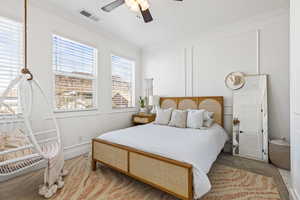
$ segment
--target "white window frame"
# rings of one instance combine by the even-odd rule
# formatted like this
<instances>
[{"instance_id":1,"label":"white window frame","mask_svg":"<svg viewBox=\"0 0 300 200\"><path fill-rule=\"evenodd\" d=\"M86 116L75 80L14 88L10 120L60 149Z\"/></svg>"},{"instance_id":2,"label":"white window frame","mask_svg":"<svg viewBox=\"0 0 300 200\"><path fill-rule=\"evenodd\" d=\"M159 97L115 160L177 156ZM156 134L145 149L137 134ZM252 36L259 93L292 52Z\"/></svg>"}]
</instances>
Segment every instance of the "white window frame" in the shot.
<instances>
[{"instance_id":1,"label":"white window frame","mask_svg":"<svg viewBox=\"0 0 300 200\"><path fill-rule=\"evenodd\" d=\"M94 48L95 52L94 53L94 76L92 77L87 75L83 75L75 74L64 72L58 72L54 69L53 64L54 66L53 59L52 60L53 83L53 99L54 105L53 103L55 113L70 113L75 112L90 111L94 111L98 110L98 50L96 47L89 44L86 44L80 41L73 39L70 37L66 37L59 34L52 34L52 56L53 58L54 48L53 38L56 36L62 38L66 40L88 46L92 48ZM80 109L57 109L56 94L56 75L61 75L74 78L81 78L83 79L92 80L93 96L93 106L92 108Z\"/></svg>"},{"instance_id":2,"label":"white window frame","mask_svg":"<svg viewBox=\"0 0 300 200\"><path fill-rule=\"evenodd\" d=\"M112 53L110 54L110 58L111 74L110 72L111 80L111 96L110 94L111 102L111 106L113 111L124 110L129 110L137 108L136 105L136 60L128 57L126 56L121 55L117 53ZM112 105L112 66L113 68L112 61L112 57L114 56L119 57L127 60L133 62L134 66L132 77L132 88L133 86L132 93L132 105L128 107L124 108L114 108Z\"/></svg>"}]
</instances>

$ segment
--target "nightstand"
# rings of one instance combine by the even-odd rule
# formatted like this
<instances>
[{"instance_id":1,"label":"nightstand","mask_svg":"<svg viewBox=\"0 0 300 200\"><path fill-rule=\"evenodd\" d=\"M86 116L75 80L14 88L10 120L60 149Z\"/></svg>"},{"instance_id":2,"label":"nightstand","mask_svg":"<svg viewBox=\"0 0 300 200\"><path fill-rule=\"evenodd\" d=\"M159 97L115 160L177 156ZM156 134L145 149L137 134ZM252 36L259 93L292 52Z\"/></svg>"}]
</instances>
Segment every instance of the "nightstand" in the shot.
<instances>
[{"instance_id":1,"label":"nightstand","mask_svg":"<svg viewBox=\"0 0 300 200\"><path fill-rule=\"evenodd\" d=\"M134 115L133 114L132 121L134 125L141 125L150 123L154 121L155 121L155 119L156 115L154 114L147 114L143 113L139 113Z\"/></svg>"}]
</instances>

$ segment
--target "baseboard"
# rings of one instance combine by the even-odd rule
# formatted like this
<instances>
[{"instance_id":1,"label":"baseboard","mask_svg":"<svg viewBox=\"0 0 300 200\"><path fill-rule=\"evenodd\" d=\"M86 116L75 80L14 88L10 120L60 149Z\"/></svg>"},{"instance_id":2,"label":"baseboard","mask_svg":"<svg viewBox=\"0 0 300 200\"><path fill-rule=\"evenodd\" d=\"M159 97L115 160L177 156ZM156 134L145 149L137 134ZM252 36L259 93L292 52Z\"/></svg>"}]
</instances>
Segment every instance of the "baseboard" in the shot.
<instances>
[{"instance_id":1,"label":"baseboard","mask_svg":"<svg viewBox=\"0 0 300 200\"><path fill-rule=\"evenodd\" d=\"M87 153L90 152L91 148L91 143L89 142L84 142L86 143L82 143L70 146L64 148L64 154L65 160L68 160L73 158Z\"/></svg>"},{"instance_id":2,"label":"baseboard","mask_svg":"<svg viewBox=\"0 0 300 200\"><path fill-rule=\"evenodd\" d=\"M90 152L91 147L90 142L84 142L86 143L82 143L70 146L64 148L64 154L65 160L68 160L73 158L87 153ZM4 177L0 177L0 183L16 177L19 176L23 175L27 173L35 171L46 167L46 162L41 163L41 164L29 169L23 171L13 175Z\"/></svg>"},{"instance_id":3,"label":"baseboard","mask_svg":"<svg viewBox=\"0 0 300 200\"><path fill-rule=\"evenodd\" d=\"M291 187L290 192L291 200L300 200L300 195L297 191L292 188Z\"/></svg>"}]
</instances>

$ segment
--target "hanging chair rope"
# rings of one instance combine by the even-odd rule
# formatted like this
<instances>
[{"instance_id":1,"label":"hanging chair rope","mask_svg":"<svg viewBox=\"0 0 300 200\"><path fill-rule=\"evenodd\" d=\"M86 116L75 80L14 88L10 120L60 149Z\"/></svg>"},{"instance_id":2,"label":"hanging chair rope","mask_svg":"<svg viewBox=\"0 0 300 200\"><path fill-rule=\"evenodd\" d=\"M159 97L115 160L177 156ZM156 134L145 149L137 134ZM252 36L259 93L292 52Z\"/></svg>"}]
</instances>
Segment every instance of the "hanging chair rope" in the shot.
<instances>
[{"instance_id":1,"label":"hanging chair rope","mask_svg":"<svg viewBox=\"0 0 300 200\"><path fill-rule=\"evenodd\" d=\"M28 80L32 80L33 79L33 75L28 68L28 0L24 0L24 32L24 67L21 71L21 73L30 76L26 79Z\"/></svg>"}]
</instances>

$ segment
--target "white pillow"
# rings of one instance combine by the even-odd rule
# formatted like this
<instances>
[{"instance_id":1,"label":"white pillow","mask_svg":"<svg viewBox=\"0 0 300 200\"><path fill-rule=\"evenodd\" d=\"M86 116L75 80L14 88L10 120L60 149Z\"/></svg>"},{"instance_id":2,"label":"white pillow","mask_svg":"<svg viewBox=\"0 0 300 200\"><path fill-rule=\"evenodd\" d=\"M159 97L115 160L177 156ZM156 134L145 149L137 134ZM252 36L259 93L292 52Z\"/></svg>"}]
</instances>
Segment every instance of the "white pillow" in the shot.
<instances>
[{"instance_id":1,"label":"white pillow","mask_svg":"<svg viewBox=\"0 0 300 200\"><path fill-rule=\"evenodd\" d=\"M170 108L168 109L158 109L156 114L156 118L154 124L164 125L168 125L171 118L172 110L174 109Z\"/></svg>"},{"instance_id":2,"label":"white pillow","mask_svg":"<svg viewBox=\"0 0 300 200\"><path fill-rule=\"evenodd\" d=\"M199 128L203 127L204 118L204 114L205 110L188 110L187 121L187 126L188 128L201 129Z\"/></svg>"},{"instance_id":3,"label":"white pillow","mask_svg":"<svg viewBox=\"0 0 300 200\"><path fill-rule=\"evenodd\" d=\"M172 126L180 128L186 128L187 122L187 111L181 110L175 110L172 112L171 121L169 122L169 126Z\"/></svg>"}]
</instances>

